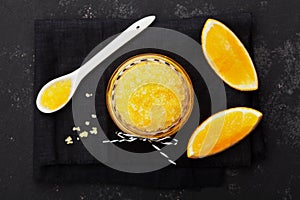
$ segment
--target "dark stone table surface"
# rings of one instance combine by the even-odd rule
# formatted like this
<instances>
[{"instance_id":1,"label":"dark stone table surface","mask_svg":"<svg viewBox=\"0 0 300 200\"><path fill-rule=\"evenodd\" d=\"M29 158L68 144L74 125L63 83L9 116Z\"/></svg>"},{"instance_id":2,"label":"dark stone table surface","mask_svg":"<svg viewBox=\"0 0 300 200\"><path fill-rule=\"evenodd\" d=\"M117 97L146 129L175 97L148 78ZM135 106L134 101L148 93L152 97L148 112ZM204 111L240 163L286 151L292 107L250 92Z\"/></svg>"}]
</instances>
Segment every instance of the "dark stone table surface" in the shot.
<instances>
[{"instance_id":1,"label":"dark stone table surface","mask_svg":"<svg viewBox=\"0 0 300 200\"><path fill-rule=\"evenodd\" d=\"M264 199L280 199L285 200L300 199L300 92L300 0L219 0L209 1L199 0L171 1L153 0L149 1L133 0L113 0L91 1L69 0L0 0L0 137L0 199L52 199L173 199ZM267 158L262 162L255 162L251 168L234 168L226 170L226 181L222 187L214 188L205 188L201 190L155 190L147 188L132 187L113 185L81 184L36 184L32 178L33 122L34 97L33 92L34 60L33 27L34 19L79 18L136 18L149 14L153 14L162 19L183 18L201 15L210 15L231 12L251 12L254 18L253 29L253 40L255 63L265 67L258 73L261 79L260 88L262 107L264 118L265 138L267 149Z\"/></svg>"}]
</instances>

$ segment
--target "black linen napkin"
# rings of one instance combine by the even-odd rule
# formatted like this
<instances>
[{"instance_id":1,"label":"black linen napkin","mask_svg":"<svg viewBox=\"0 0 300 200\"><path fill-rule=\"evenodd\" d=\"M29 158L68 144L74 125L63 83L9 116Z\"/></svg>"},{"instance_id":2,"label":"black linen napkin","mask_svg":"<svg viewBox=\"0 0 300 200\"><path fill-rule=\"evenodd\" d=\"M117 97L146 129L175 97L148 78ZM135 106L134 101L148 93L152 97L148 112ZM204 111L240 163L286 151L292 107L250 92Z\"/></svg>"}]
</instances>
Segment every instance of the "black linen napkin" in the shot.
<instances>
[{"instance_id":1,"label":"black linen napkin","mask_svg":"<svg viewBox=\"0 0 300 200\"><path fill-rule=\"evenodd\" d=\"M242 141L233 147L217 155L203 159L195 160L187 159L185 153L177 162L177 166L170 166L155 172L140 174L130 174L121 172L108 168L93 158L80 142L75 139L77 133L72 132L73 122L71 102L64 109L52 114L42 114L36 108L34 119L34 176L37 180L50 181L79 181L88 182L93 181L105 183L174 188L216 186L223 182L223 167L232 166L249 166L254 155L260 155L264 152L261 134L258 129ZM40 88L51 79L70 72L79 67L85 57L96 45L110 36L120 32L136 20L121 20L79 19L77 20L36 20L35 25L35 94L37 94ZM247 14L238 14L213 17L225 22L236 34L251 53L251 15ZM203 25L207 17L197 17L195 18L164 21L156 20L153 26L168 28L176 30L188 35L198 41L200 36ZM228 107L242 106L257 107L256 98L256 93L252 92L242 93L226 86ZM69 134L73 137L74 145L66 145L64 141Z\"/></svg>"}]
</instances>

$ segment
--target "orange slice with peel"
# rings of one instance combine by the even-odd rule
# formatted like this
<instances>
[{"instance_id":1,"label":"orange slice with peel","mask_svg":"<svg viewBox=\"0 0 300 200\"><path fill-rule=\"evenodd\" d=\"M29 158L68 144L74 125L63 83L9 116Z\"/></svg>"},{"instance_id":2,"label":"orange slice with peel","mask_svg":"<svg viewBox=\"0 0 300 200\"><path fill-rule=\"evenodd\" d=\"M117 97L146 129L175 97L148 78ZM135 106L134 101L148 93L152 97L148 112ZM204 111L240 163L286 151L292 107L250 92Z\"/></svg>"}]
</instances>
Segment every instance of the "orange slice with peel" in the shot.
<instances>
[{"instance_id":1,"label":"orange slice with peel","mask_svg":"<svg viewBox=\"0 0 300 200\"><path fill-rule=\"evenodd\" d=\"M258 89L258 80L256 72L252 61L246 49L236 35L227 27L222 23L216 20L212 19L208 19L206 22L202 31L201 39L203 52L205 57L212 68L221 79L230 86L238 90L245 91L250 91Z\"/></svg>"},{"instance_id":2,"label":"orange slice with peel","mask_svg":"<svg viewBox=\"0 0 300 200\"><path fill-rule=\"evenodd\" d=\"M195 130L190 138L187 148L187 156L190 158L200 158L215 154L224 150L230 147L238 142L250 133L258 124L262 117L262 113L254 109L245 107L236 107L219 112L213 115L206 120L199 126Z\"/></svg>"}]
</instances>

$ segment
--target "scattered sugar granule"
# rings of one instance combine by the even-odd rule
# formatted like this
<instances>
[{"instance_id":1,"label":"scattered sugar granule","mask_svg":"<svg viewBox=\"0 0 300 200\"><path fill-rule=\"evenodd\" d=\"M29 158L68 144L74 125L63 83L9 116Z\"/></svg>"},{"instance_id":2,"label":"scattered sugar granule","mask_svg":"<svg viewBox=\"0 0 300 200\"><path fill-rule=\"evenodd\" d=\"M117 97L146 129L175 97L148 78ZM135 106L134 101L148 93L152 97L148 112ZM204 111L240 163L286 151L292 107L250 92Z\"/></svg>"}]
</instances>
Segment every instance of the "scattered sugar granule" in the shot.
<instances>
[{"instance_id":1,"label":"scattered sugar granule","mask_svg":"<svg viewBox=\"0 0 300 200\"><path fill-rule=\"evenodd\" d=\"M89 121L85 121L85 125L88 126L89 126L90 122Z\"/></svg>"},{"instance_id":2,"label":"scattered sugar granule","mask_svg":"<svg viewBox=\"0 0 300 200\"><path fill-rule=\"evenodd\" d=\"M88 132L90 132L92 134L97 134L97 127L92 127L92 130Z\"/></svg>"},{"instance_id":3,"label":"scattered sugar granule","mask_svg":"<svg viewBox=\"0 0 300 200\"><path fill-rule=\"evenodd\" d=\"M92 114L91 117L93 118L97 118L96 114Z\"/></svg>"},{"instance_id":4,"label":"scattered sugar granule","mask_svg":"<svg viewBox=\"0 0 300 200\"><path fill-rule=\"evenodd\" d=\"M80 127L73 127L73 129L71 130L76 131L80 131Z\"/></svg>"},{"instance_id":5,"label":"scattered sugar granule","mask_svg":"<svg viewBox=\"0 0 300 200\"><path fill-rule=\"evenodd\" d=\"M73 144L73 142L71 136L68 136L65 140L65 141L67 145L72 144Z\"/></svg>"},{"instance_id":6,"label":"scattered sugar granule","mask_svg":"<svg viewBox=\"0 0 300 200\"><path fill-rule=\"evenodd\" d=\"M76 138L78 142L80 139L78 136L77 138Z\"/></svg>"},{"instance_id":7,"label":"scattered sugar granule","mask_svg":"<svg viewBox=\"0 0 300 200\"><path fill-rule=\"evenodd\" d=\"M87 93L84 95L88 98L94 95L91 93Z\"/></svg>"},{"instance_id":8,"label":"scattered sugar granule","mask_svg":"<svg viewBox=\"0 0 300 200\"><path fill-rule=\"evenodd\" d=\"M81 138L86 137L84 138L88 137L88 132L86 131L81 132L79 135Z\"/></svg>"}]
</instances>

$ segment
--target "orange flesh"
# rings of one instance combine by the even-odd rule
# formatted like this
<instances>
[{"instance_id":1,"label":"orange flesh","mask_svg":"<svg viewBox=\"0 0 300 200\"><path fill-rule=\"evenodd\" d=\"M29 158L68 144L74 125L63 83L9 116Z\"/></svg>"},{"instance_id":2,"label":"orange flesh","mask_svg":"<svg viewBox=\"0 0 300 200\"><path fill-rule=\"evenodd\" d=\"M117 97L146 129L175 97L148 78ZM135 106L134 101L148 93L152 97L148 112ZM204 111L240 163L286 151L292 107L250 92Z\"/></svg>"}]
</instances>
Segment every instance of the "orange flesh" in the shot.
<instances>
[{"instance_id":1,"label":"orange flesh","mask_svg":"<svg viewBox=\"0 0 300 200\"><path fill-rule=\"evenodd\" d=\"M230 111L226 110L219 114L214 115L208 119L208 123L203 123L196 129L191 138L189 142L187 151L188 157L193 158L199 158L215 154L226 149L230 147L242 139L252 131L256 126L261 119L262 115L261 113L253 109L247 108L240 109L235 109L235 111Z\"/></svg>"},{"instance_id":2,"label":"orange flesh","mask_svg":"<svg viewBox=\"0 0 300 200\"><path fill-rule=\"evenodd\" d=\"M41 100L40 102L42 106L50 110L54 110L58 108L62 105L66 103L70 94L71 90L72 83L70 79L65 80L59 81L58 81L46 88L41 96Z\"/></svg>"},{"instance_id":3,"label":"orange flesh","mask_svg":"<svg viewBox=\"0 0 300 200\"><path fill-rule=\"evenodd\" d=\"M203 36L202 40L202 44L205 44L205 53L212 67L221 78L227 83L233 87L237 89L250 87L249 90L257 89L257 79L255 69L253 65L250 57L240 41L234 35L225 25L221 26L219 22L215 20L209 19L207 23L214 23L211 25L206 25L209 27L204 27L204 30L208 28L207 34Z\"/></svg>"},{"instance_id":4,"label":"orange flesh","mask_svg":"<svg viewBox=\"0 0 300 200\"><path fill-rule=\"evenodd\" d=\"M212 153L220 152L224 149L229 147L239 141L243 138L250 132L257 122L258 118L254 115L248 113L244 117L241 112L234 115L230 115L225 117L225 120L224 125L222 131L222 138L219 140L217 142L212 150ZM242 127L240 123L244 124L242 125Z\"/></svg>"}]
</instances>

